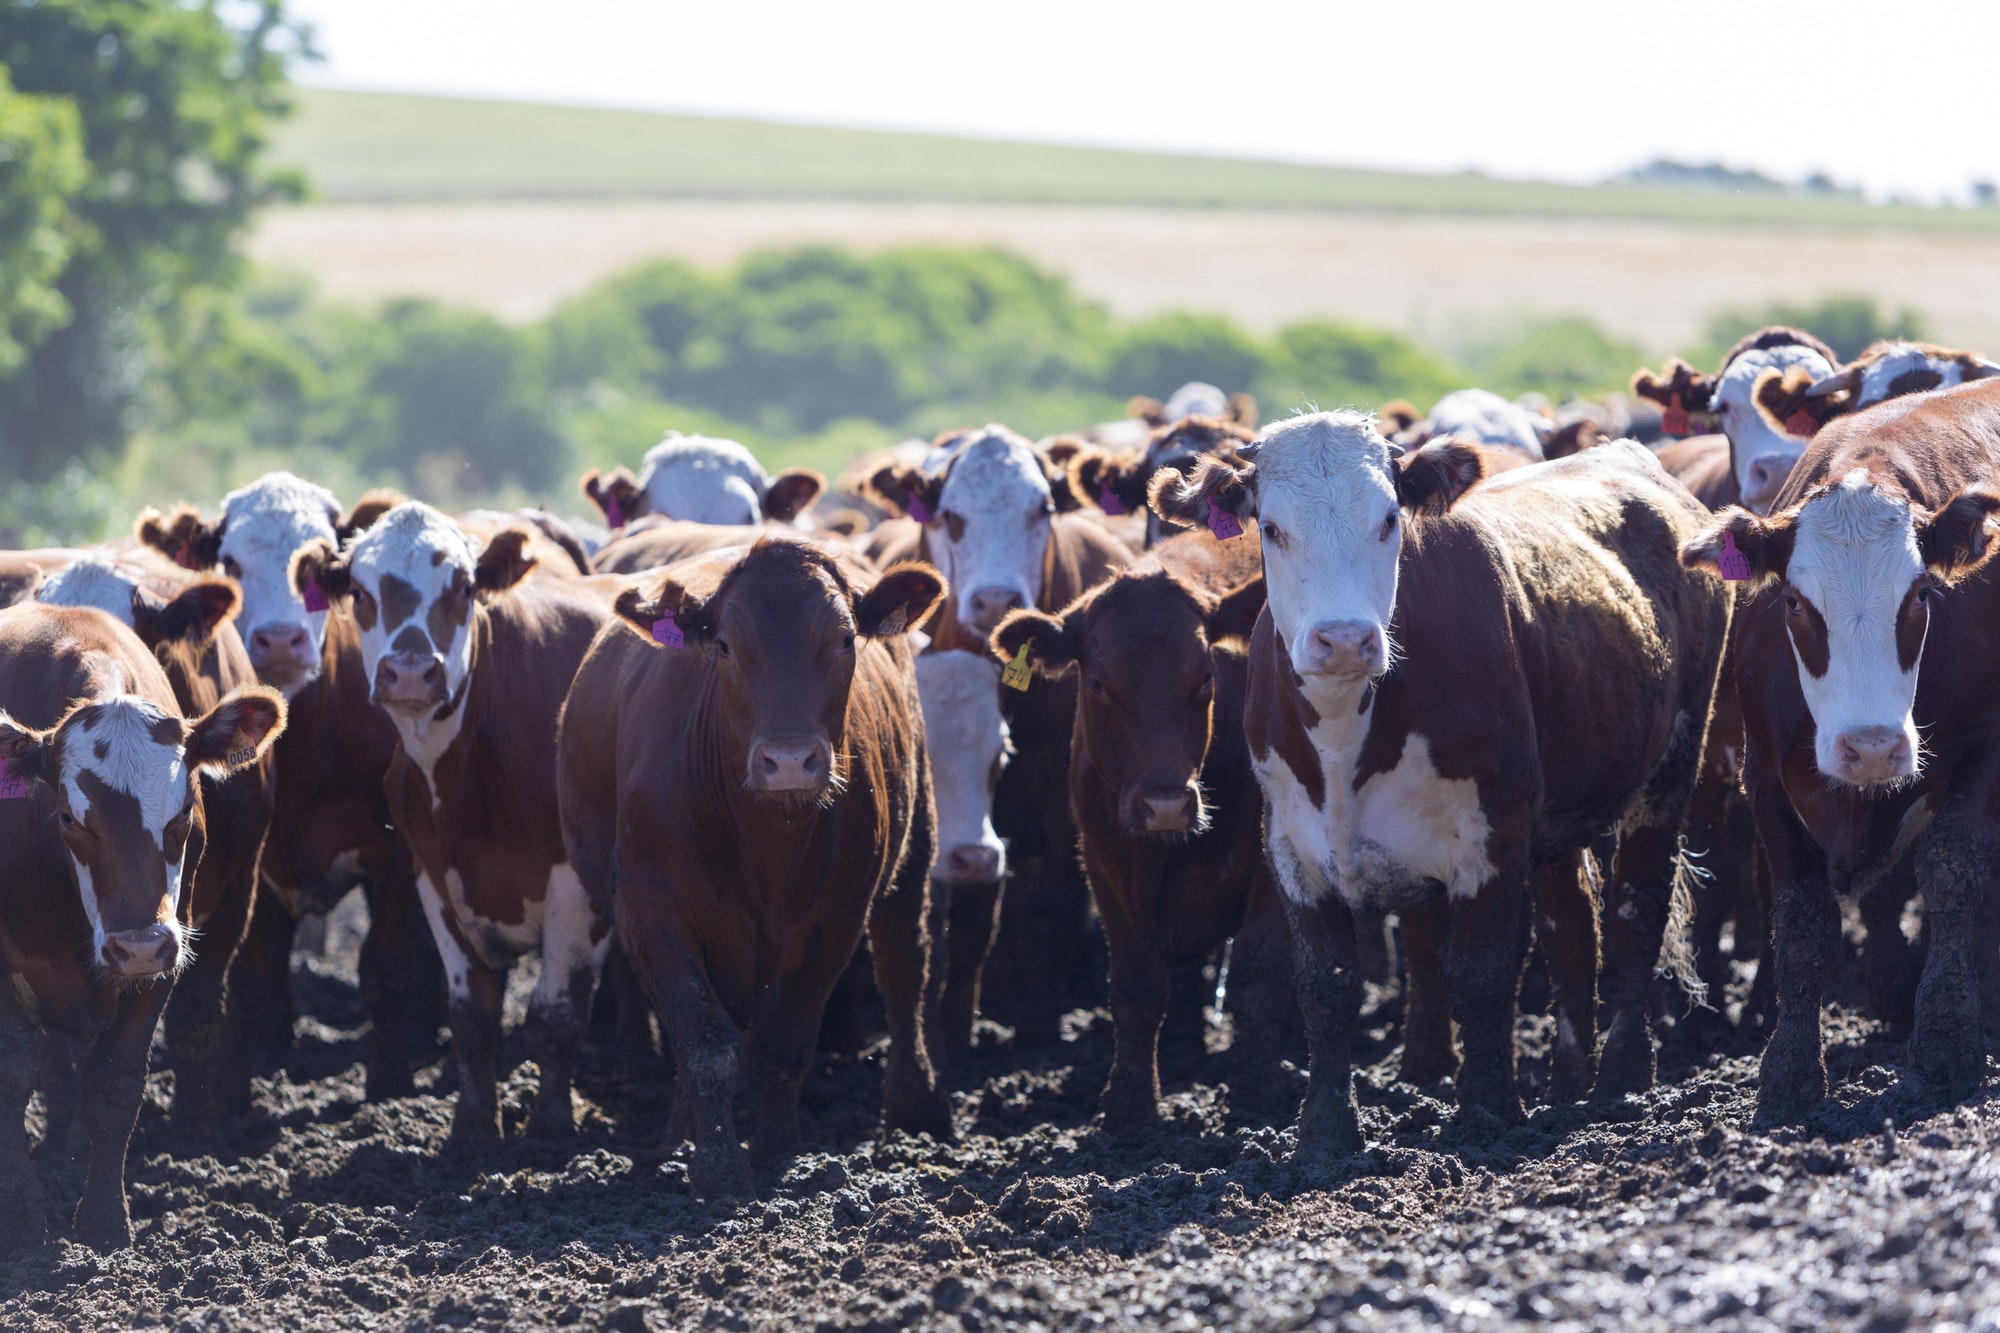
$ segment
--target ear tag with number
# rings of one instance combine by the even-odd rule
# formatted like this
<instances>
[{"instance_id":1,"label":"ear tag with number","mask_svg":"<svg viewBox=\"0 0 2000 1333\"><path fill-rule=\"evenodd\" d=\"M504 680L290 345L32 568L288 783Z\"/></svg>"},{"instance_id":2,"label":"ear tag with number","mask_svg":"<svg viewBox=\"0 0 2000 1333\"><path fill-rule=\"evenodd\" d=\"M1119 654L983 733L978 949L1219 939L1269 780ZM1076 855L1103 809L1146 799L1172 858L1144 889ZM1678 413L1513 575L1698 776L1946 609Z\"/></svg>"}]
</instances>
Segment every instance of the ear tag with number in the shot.
<instances>
[{"instance_id":1,"label":"ear tag with number","mask_svg":"<svg viewBox=\"0 0 2000 1333\"><path fill-rule=\"evenodd\" d=\"M302 592L304 607L308 613L322 613L329 610L329 600L316 579L310 579Z\"/></svg>"},{"instance_id":2,"label":"ear tag with number","mask_svg":"<svg viewBox=\"0 0 2000 1333\"><path fill-rule=\"evenodd\" d=\"M1686 436L1692 433L1688 415L1682 404L1680 395L1676 393L1671 396L1670 406L1662 413L1661 428L1665 433L1678 436Z\"/></svg>"},{"instance_id":3,"label":"ear tag with number","mask_svg":"<svg viewBox=\"0 0 2000 1333\"><path fill-rule=\"evenodd\" d=\"M228 755L228 762L232 767L239 768L249 764L256 759L256 752L254 747L237 750Z\"/></svg>"},{"instance_id":4,"label":"ear tag with number","mask_svg":"<svg viewBox=\"0 0 2000 1333\"><path fill-rule=\"evenodd\" d=\"M1207 500L1209 511L1208 526L1215 537L1220 540L1232 539L1243 534L1242 525L1234 514L1222 509L1212 495Z\"/></svg>"},{"instance_id":5,"label":"ear tag with number","mask_svg":"<svg viewBox=\"0 0 2000 1333\"><path fill-rule=\"evenodd\" d=\"M611 528L620 528L627 525L627 518L615 494L607 497L605 507L607 522Z\"/></svg>"},{"instance_id":6,"label":"ear tag with number","mask_svg":"<svg viewBox=\"0 0 2000 1333\"><path fill-rule=\"evenodd\" d=\"M1750 561L1736 546L1733 533L1725 531L1723 535L1724 548L1718 557L1717 563L1722 579L1726 581L1748 581L1751 577Z\"/></svg>"},{"instance_id":7,"label":"ear tag with number","mask_svg":"<svg viewBox=\"0 0 2000 1333\"><path fill-rule=\"evenodd\" d=\"M1003 684L1015 690L1024 692L1028 690L1032 676L1032 672L1028 661L1029 645L1024 642L1018 649L1013 659L1004 666L1002 676Z\"/></svg>"},{"instance_id":8,"label":"ear tag with number","mask_svg":"<svg viewBox=\"0 0 2000 1333\"><path fill-rule=\"evenodd\" d=\"M921 499L913 495L909 500L907 507L908 516L922 524L927 525L933 521L932 513Z\"/></svg>"},{"instance_id":9,"label":"ear tag with number","mask_svg":"<svg viewBox=\"0 0 2000 1333\"><path fill-rule=\"evenodd\" d=\"M670 616L653 622L652 637L657 643L672 649L681 649L685 647L684 632Z\"/></svg>"},{"instance_id":10,"label":"ear tag with number","mask_svg":"<svg viewBox=\"0 0 2000 1333\"><path fill-rule=\"evenodd\" d=\"M875 635L882 637L897 635L904 632L908 625L907 608L900 605L880 621Z\"/></svg>"},{"instance_id":11,"label":"ear tag with number","mask_svg":"<svg viewBox=\"0 0 2000 1333\"><path fill-rule=\"evenodd\" d=\"M17 799L26 798L26 779L13 773L6 759L0 757L0 800Z\"/></svg>"},{"instance_id":12,"label":"ear tag with number","mask_svg":"<svg viewBox=\"0 0 2000 1333\"><path fill-rule=\"evenodd\" d=\"M1799 437L1810 437L1816 433L1820 423L1805 408L1798 408L1783 423L1788 434Z\"/></svg>"},{"instance_id":13,"label":"ear tag with number","mask_svg":"<svg viewBox=\"0 0 2000 1333\"><path fill-rule=\"evenodd\" d=\"M1129 512L1121 499L1112 491L1108 483L1101 483L1098 494L1099 506L1107 516L1124 516Z\"/></svg>"}]
</instances>

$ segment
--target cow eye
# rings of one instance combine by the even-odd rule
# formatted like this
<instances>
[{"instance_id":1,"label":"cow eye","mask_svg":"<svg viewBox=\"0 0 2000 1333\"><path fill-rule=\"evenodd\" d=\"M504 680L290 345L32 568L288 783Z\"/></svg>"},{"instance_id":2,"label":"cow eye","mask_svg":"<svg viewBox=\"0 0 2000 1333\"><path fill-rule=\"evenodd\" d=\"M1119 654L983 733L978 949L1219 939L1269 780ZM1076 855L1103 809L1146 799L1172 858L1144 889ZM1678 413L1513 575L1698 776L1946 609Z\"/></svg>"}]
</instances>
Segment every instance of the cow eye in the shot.
<instances>
[{"instance_id":1,"label":"cow eye","mask_svg":"<svg viewBox=\"0 0 2000 1333\"><path fill-rule=\"evenodd\" d=\"M1212 690L1214 682L1214 676L1212 671L1205 676L1198 689L1197 693L1207 693Z\"/></svg>"},{"instance_id":2,"label":"cow eye","mask_svg":"<svg viewBox=\"0 0 2000 1333\"><path fill-rule=\"evenodd\" d=\"M727 641L720 638L716 638L715 643L719 656L725 659L733 658L733 653Z\"/></svg>"},{"instance_id":3,"label":"cow eye","mask_svg":"<svg viewBox=\"0 0 2000 1333\"><path fill-rule=\"evenodd\" d=\"M1101 696L1106 694L1101 680L1093 676L1089 678L1088 684L1091 691L1095 694Z\"/></svg>"},{"instance_id":4,"label":"cow eye","mask_svg":"<svg viewBox=\"0 0 2000 1333\"><path fill-rule=\"evenodd\" d=\"M853 632L844 633L841 643L841 651L848 653L853 652L855 644L856 636Z\"/></svg>"},{"instance_id":5,"label":"cow eye","mask_svg":"<svg viewBox=\"0 0 2000 1333\"><path fill-rule=\"evenodd\" d=\"M225 555L222 560L222 565L225 573L232 578L240 578L241 574L240 565L234 557Z\"/></svg>"},{"instance_id":6,"label":"cow eye","mask_svg":"<svg viewBox=\"0 0 2000 1333\"><path fill-rule=\"evenodd\" d=\"M1918 600L1926 605L1935 604L1940 597L1943 590L1941 586L1934 582L1925 582L1919 586L1917 592Z\"/></svg>"},{"instance_id":7,"label":"cow eye","mask_svg":"<svg viewBox=\"0 0 2000 1333\"><path fill-rule=\"evenodd\" d=\"M1386 542L1397 528L1400 512L1392 510L1385 517L1378 536L1378 541Z\"/></svg>"},{"instance_id":8,"label":"cow eye","mask_svg":"<svg viewBox=\"0 0 2000 1333\"><path fill-rule=\"evenodd\" d=\"M1283 534L1276 524L1267 520L1260 524L1260 530L1264 539L1282 548L1284 544Z\"/></svg>"},{"instance_id":9,"label":"cow eye","mask_svg":"<svg viewBox=\"0 0 2000 1333\"><path fill-rule=\"evenodd\" d=\"M1792 592L1788 591L1783 594L1787 612L1795 616L1803 614L1803 606L1801 600Z\"/></svg>"},{"instance_id":10,"label":"cow eye","mask_svg":"<svg viewBox=\"0 0 2000 1333\"><path fill-rule=\"evenodd\" d=\"M1055 512L1055 506L1052 498L1041 502L1030 517L1041 516L1052 516Z\"/></svg>"},{"instance_id":11,"label":"cow eye","mask_svg":"<svg viewBox=\"0 0 2000 1333\"><path fill-rule=\"evenodd\" d=\"M80 827L78 821L66 810L59 808L56 812L59 824L66 830L73 830Z\"/></svg>"}]
</instances>

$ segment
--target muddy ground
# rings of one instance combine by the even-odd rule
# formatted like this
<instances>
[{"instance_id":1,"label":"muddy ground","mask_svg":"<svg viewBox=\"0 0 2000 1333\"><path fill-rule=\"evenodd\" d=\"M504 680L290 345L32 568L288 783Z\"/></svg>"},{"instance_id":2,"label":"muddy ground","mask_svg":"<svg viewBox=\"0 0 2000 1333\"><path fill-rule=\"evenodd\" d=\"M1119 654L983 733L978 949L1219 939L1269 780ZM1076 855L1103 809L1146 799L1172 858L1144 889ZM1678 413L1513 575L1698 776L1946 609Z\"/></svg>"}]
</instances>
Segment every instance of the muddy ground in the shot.
<instances>
[{"instance_id":1,"label":"muddy ground","mask_svg":"<svg viewBox=\"0 0 2000 1333\"><path fill-rule=\"evenodd\" d=\"M1305 1177L1284 1164L1290 1132L1236 1122L1194 1055L1166 1065L1169 1115L1159 1127L1106 1134L1092 1118L1112 1047L1107 1014L1078 1010L1059 1050L1017 1055L994 1027L956 1073L958 1144L873 1136L881 1051L820 1069L804 1093L809 1154L747 1204L705 1205L687 1191L684 1153L661 1150L666 1094L658 1071L631 1072L595 1054L579 1080L580 1137L565 1146L512 1139L472 1159L444 1150L451 1101L432 1092L384 1105L364 1105L352 921L336 921L328 956L299 959L297 1052L264 1062L255 1117L228 1126L214 1155L177 1155L161 1110L172 1084L161 1053L131 1159L134 1247L105 1257L63 1239L0 1264L0 1329L118 1328L827 1329L1466 1327L1536 1322L1558 1327L2000 1328L2000 1105L1935 1103L1898 1066L1902 1045L1857 1012L1852 979L1829 1021L1837 1096L1805 1131L1753 1133L1754 1057L1665 1050L1661 1086L1623 1123L1594 1122L1579 1108L1532 1104L1527 1125L1497 1137L1461 1133L1451 1122L1448 1085L1416 1088L1395 1081L1394 995L1371 991L1360 1096L1372 1151L1329 1176ZM79 1163L43 1161L49 1197L73 1202L83 1182ZM1537 1090L1548 1022L1524 1017L1524 1081ZM516 1071L507 1092L509 1126L519 1135L532 1068Z\"/></svg>"}]
</instances>

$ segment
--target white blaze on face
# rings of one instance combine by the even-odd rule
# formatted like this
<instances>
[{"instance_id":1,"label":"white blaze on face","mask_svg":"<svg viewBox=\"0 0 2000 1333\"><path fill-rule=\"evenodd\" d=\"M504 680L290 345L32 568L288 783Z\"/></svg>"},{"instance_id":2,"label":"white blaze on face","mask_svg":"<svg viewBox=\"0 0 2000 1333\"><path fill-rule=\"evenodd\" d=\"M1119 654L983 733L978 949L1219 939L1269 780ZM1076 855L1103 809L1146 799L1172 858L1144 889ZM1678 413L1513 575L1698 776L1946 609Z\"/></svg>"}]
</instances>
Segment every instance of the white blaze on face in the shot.
<instances>
[{"instance_id":1,"label":"white blaze on face","mask_svg":"<svg viewBox=\"0 0 2000 1333\"><path fill-rule=\"evenodd\" d=\"M376 682L384 658L436 660L443 671L443 699L459 700L472 667L471 607L477 552L472 541L453 519L423 503L411 502L395 507L355 539L347 558L356 595L354 611L367 681ZM462 710L453 707L442 728L434 726L434 707L417 710L388 709L413 757L429 771L457 728Z\"/></svg>"},{"instance_id":2,"label":"white blaze on face","mask_svg":"<svg viewBox=\"0 0 2000 1333\"><path fill-rule=\"evenodd\" d=\"M1910 761L1897 776L1909 776L1919 749L1913 711L1921 653L1904 671L1897 646L1898 617L1915 581L1926 573L1916 540L1913 509L1903 497L1875 488L1864 470L1856 469L1798 511L1786 581L1823 619L1826 636L1826 671L1816 677L1799 651L1800 635L1811 631L1789 616L1801 688L1815 725L1815 761L1825 775L1847 781L1839 750L1841 738L1870 735L1902 738Z\"/></svg>"},{"instance_id":3,"label":"white blaze on face","mask_svg":"<svg viewBox=\"0 0 2000 1333\"><path fill-rule=\"evenodd\" d=\"M1428 433L1433 436L1458 435L1480 443L1517 449L1536 459L1544 457L1537 416L1521 406L1486 390L1474 388L1454 392L1443 397L1432 409L1427 420Z\"/></svg>"},{"instance_id":4,"label":"white blaze on face","mask_svg":"<svg viewBox=\"0 0 2000 1333\"><path fill-rule=\"evenodd\" d=\"M997 623L998 614L981 615L1011 593L1017 606L1035 607L1041 594L1054 514L1052 490L1031 443L1008 428L991 424L957 451L940 496L940 523L929 530L928 545L954 593L958 620L967 624Z\"/></svg>"},{"instance_id":5,"label":"white blaze on face","mask_svg":"<svg viewBox=\"0 0 2000 1333\"><path fill-rule=\"evenodd\" d=\"M1733 359L1722 373L1711 396L1711 409L1730 443L1737 484L1746 507L1765 515L1811 437L1790 435L1773 423L1751 398L1756 380L1766 369L1786 370L1798 364L1806 367L1816 380L1832 374L1835 368L1820 354L1803 345L1791 344L1746 352Z\"/></svg>"},{"instance_id":6,"label":"white blaze on face","mask_svg":"<svg viewBox=\"0 0 2000 1333\"><path fill-rule=\"evenodd\" d=\"M101 699L62 730L61 767L56 779L65 811L77 824L89 827L92 789L105 789L131 797L131 807L120 801L118 813L100 811L100 818L126 818L134 805L146 839L160 858L165 904L164 917L179 949L186 947L179 916L187 837L187 825L177 822L190 805L190 777L181 743L162 743L161 734L181 735L180 721L144 699L126 694ZM93 931L92 958L102 957L107 934L95 887L96 869L69 848L83 907ZM121 881L145 876L143 867L122 867ZM142 844L131 838L118 838L117 843L126 851ZM114 839L96 838L100 849Z\"/></svg>"},{"instance_id":7,"label":"white blaze on face","mask_svg":"<svg viewBox=\"0 0 2000 1333\"><path fill-rule=\"evenodd\" d=\"M51 576L36 590L35 600L48 605L94 608L105 612L129 628L133 627L132 598L135 584L102 557L91 557L77 562Z\"/></svg>"},{"instance_id":8,"label":"white blaze on face","mask_svg":"<svg viewBox=\"0 0 2000 1333\"><path fill-rule=\"evenodd\" d=\"M762 502L770 483L764 468L743 444L727 439L672 434L645 454L638 484L647 495L652 511L676 519L723 525L757 524L763 519Z\"/></svg>"},{"instance_id":9,"label":"white blaze on face","mask_svg":"<svg viewBox=\"0 0 2000 1333\"><path fill-rule=\"evenodd\" d=\"M921 655L915 664L936 808L938 832L933 877L943 879L954 878L953 854L963 849L960 866L976 864L990 853L994 879L1004 872L1004 847L991 822L994 784L1010 750L1009 731L998 704L999 664L986 656L965 651L945 651Z\"/></svg>"},{"instance_id":10,"label":"white blaze on face","mask_svg":"<svg viewBox=\"0 0 2000 1333\"><path fill-rule=\"evenodd\" d=\"M1300 416L1271 425L1262 435L1256 458L1254 489L1269 609L1295 670L1303 677L1308 698L1314 698L1322 671L1313 638L1323 632L1345 642L1374 629L1384 666L1391 648L1387 639L1395 602L1402 531L1388 448L1369 417L1353 410Z\"/></svg>"},{"instance_id":11,"label":"white blaze on face","mask_svg":"<svg viewBox=\"0 0 2000 1333\"><path fill-rule=\"evenodd\" d=\"M327 611L308 611L291 577L291 562L297 551L316 538L336 542L335 522L341 510L331 492L287 472L274 472L224 498L220 556L223 570L241 586L241 605L237 619L246 644L251 646L259 633L282 645L294 631L304 630L307 666L302 670L260 668L260 674L291 698L317 675L325 641Z\"/></svg>"}]
</instances>

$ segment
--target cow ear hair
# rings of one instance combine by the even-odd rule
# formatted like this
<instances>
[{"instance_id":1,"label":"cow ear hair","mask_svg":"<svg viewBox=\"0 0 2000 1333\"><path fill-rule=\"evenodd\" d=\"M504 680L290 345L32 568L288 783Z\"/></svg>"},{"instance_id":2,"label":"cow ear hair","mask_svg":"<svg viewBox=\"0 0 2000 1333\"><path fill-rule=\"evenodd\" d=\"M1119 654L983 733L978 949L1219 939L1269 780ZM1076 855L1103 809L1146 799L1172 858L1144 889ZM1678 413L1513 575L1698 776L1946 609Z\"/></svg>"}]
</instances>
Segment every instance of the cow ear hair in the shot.
<instances>
[{"instance_id":1,"label":"cow ear hair","mask_svg":"<svg viewBox=\"0 0 2000 1333\"><path fill-rule=\"evenodd\" d=\"M352 590L351 564L348 557L339 552L332 542L319 538L302 547L293 557L290 576L294 587L303 597L309 584L317 584L321 592L330 600L347 596Z\"/></svg>"},{"instance_id":2,"label":"cow ear hair","mask_svg":"<svg viewBox=\"0 0 2000 1333\"><path fill-rule=\"evenodd\" d=\"M1737 579L1752 590L1783 577L1789 563L1794 537L1791 513L1763 517L1739 506L1728 506L1716 514L1708 527L1680 548L1681 563L1689 569L1703 569L1722 576L1722 562L1732 545L1747 563L1748 579Z\"/></svg>"},{"instance_id":3,"label":"cow ear hair","mask_svg":"<svg viewBox=\"0 0 2000 1333\"><path fill-rule=\"evenodd\" d=\"M783 470L772 479L762 502L763 516L773 522L792 523L826 490L826 479L823 474L811 468L797 467Z\"/></svg>"},{"instance_id":4,"label":"cow ear hair","mask_svg":"<svg viewBox=\"0 0 2000 1333\"><path fill-rule=\"evenodd\" d=\"M31 782L38 781L48 784L52 779L51 765L54 729L43 731L23 726L0 708L0 756L14 776Z\"/></svg>"},{"instance_id":5,"label":"cow ear hair","mask_svg":"<svg viewBox=\"0 0 2000 1333\"><path fill-rule=\"evenodd\" d=\"M663 578L658 590L649 598L639 587L629 587L619 593L613 604L614 612L648 642L658 643L654 627L661 621L671 620L681 632L685 646L692 647L706 641L710 634L709 607L706 601L690 594L682 584L670 576Z\"/></svg>"},{"instance_id":6,"label":"cow ear hair","mask_svg":"<svg viewBox=\"0 0 2000 1333\"><path fill-rule=\"evenodd\" d=\"M212 525L205 522L196 508L182 503L163 517L157 509L147 508L135 523L134 534L139 542L161 552L180 566L192 570L207 570L220 560L220 545L226 529L226 517Z\"/></svg>"},{"instance_id":7,"label":"cow ear hair","mask_svg":"<svg viewBox=\"0 0 2000 1333\"><path fill-rule=\"evenodd\" d=\"M1177 468L1161 468L1152 478L1148 492L1148 504L1161 519L1191 527L1208 523L1211 504L1248 525L1256 513L1249 483L1255 476L1255 464L1243 464L1233 467L1212 457L1201 458L1191 473L1184 476Z\"/></svg>"},{"instance_id":8,"label":"cow ear hair","mask_svg":"<svg viewBox=\"0 0 2000 1333\"><path fill-rule=\"evenodd\" d=\"M1086 445L1069 460L1068 468L1071 490L1084 500L1101 506L1103 496L1107 491L1122 504L1128 513L1137 513L1147 506L1147 483L1149 479L1142 450L1115 453L1097 446Z\"/></svg>"},{"instance_id":9,"label":"cow ear hair","mask_svg":"<svg viewBox=\"0 0 2000 1333\"><path fill-rule=\"evenodd\" d=\"M1443 514L1486 476L1486 459L1477 446L1463 440L1448 437L1432 440L1392 463L1398 500L1401 507L1412 512L1433 515Z\"/></svg>"},{"instance_id":10,"label":"cow ear hair","mask_svg":"<svg viewBox=\"0 0 2000 1333\"><path fill-rule=\"evenodd\" d=\"M858 633L864 637L892 637L916 628L926 620L946 595L947 587L943 575L922 561L904 561L891 566L870 589L855 601L853 609Z\"/></svg>"},{"instance_id":11,"label":"cow ear hair","mask_svg":"<svg viewBox=\"0 0 2000 1333\"><path fill-rule=\"evenodd\" d=\"M338 541L344 546L358 534L370 528L391 510L409 501L409 497L398 491L387 488L375 488L365 493L346 514L336 519L335 528Z\"/></svg>"},{"instance_id":12,"label":"cow ear hair","mask_svg":"<svg viewBox=\"0 0 2000 1333\"><path fill-rule=\"evenodd\" d=\"M235 688L211 710L189 726L185 755L188 766L220 776L243 768L261 759L286 723L287 709L282 694L268 686L256 685Z\"/></svg>"},{"instance_id":13,"label":"cow ear hair","mask_svg":"<svg viewBox=\"0 0 2000 1333\"><path fill-rule=\"evenodd\" d=\"M1068 624L1068 617L1060 618L1029 607L1009 612L996 626L990 637L990 652L1003 663L1010 663L1026 645L1029 660L1040 674L1049 679L1058 679L1076 665L1076 646Z\"/></svg>"},{"instance_id":14,"label":"cow ear hair","mask_svg":"<svg viewBox=\"0 0 2000 1333\"><path fill-rule=\"evenodd\" d=\"M1543 458L1551 460L1569 456L1604 443L1608 438L1605 431L1596 422L1586 418L1580 418L1554 430L1543 442Z\"/></svg>"},{"instance_id":15,"label":"cow ear hair","mask_svg":"<svg viewBox=\"0 0 2000 1333\"><path fill-rule=\"evenodd\" d=\"M240 593L234 582L219 578L203 578L190 584L170 600L160 599L135 585L131 602L135 632L148 647L156 650L167 644L182 644L197 653L204 651L222 623L235 615L240 606Z\"/></svg>"},{"instance_id":16,"label":"cow ear hair","mask_svg":"<svg viewBox=\"0 0 2000 1333\"><path fill-rule=\"evenodd\" d=\"M944 475L927 475L919 468L898 464L890 464L878 469L869 479L868 486L870 491L898 515L910 516L913 499L922 504L931 521L936 521L939 515L941 494L944 484Z\"/></svg>"},{"instance_id":17,"label":"cow ear hair","mask_svg":"<svg viewBox=\"0 0 2000 1333\"><path fill-rule=\"evenodd\" d=\"M2000 508L2000 494L1979 486L1963 489L1918 523L1918 546L1927 569L1943 585L1955 584L1979 568L1995 554L1995 535L1989 521Z\"/></svg>"},{"instance_id":18,"label":"cow ear hair","mask_svg":"<svg viewBox=\"0 0 2000 1333\"><path fill-rule=\"evenodd\" d=\"M1133 397L1127 403L1127 416L1145 422L1149 427L1157 428L1168 423L1165 413L1164 404L1158 399L1143 395Z\"/></svg>"},{"instance_id":19,"label":"cow ear hair","mask_svg":"<svg viewBox=\"0 0 2000 1333\"><path fill-rule=\"evenodd\" d=\"M539 564L539 559L525 550L532 535L519 527L508 527L495 534L480 552L474 567L473 586L480 595L490 597L515 586Z\"/></svg>"}]
</instances>

